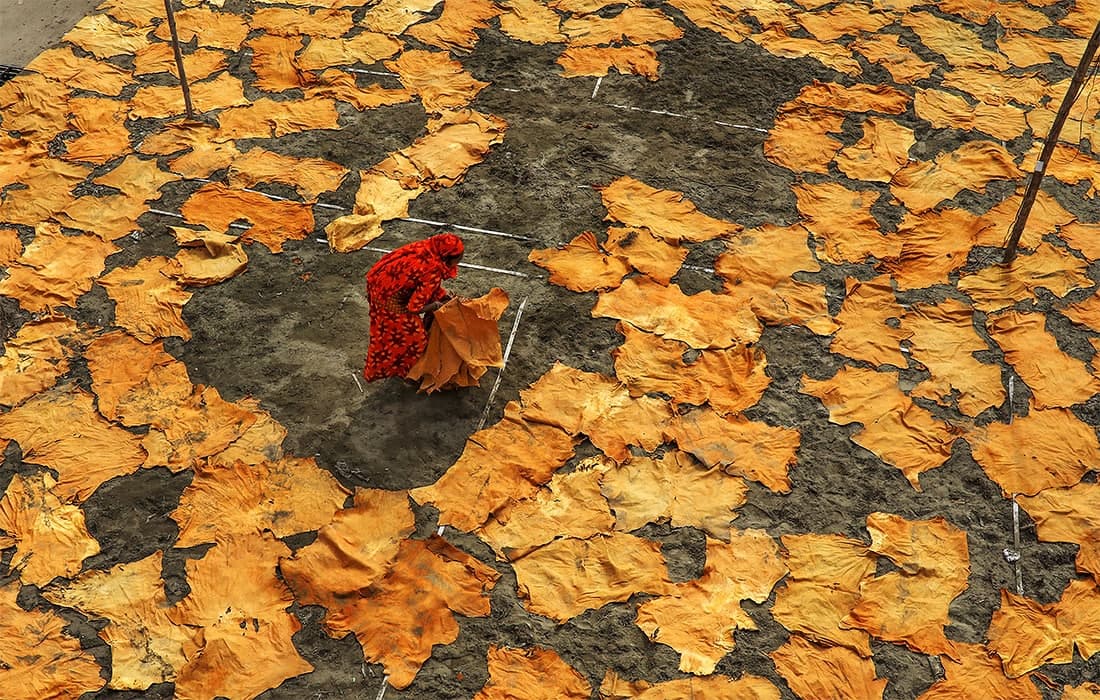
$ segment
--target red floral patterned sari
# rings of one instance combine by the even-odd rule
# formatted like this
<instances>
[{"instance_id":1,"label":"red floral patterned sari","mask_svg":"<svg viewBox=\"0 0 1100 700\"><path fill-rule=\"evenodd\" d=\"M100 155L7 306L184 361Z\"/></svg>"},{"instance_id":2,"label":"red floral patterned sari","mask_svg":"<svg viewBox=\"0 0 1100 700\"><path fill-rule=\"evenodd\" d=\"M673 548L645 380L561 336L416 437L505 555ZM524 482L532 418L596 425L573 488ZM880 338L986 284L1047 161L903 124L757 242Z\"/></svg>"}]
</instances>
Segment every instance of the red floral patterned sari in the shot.
<instances>
[{"instance_id":1,"label":"red floral patterned sari","mask_svg":"<svg viewBox=\"0 0 1100 700\"><path fill-rule=\"evenodd\" d=\"M447 297L442 281L456 277L457 268L445 262L462 254L464 248L460 237L447 233L403 246L383 256L366 274L367 295L370 307L370 340L363 376L368 381L394 376L404 377L426 349L427 333L421 315L427 305Z\"/></svg>"}]
</instances>

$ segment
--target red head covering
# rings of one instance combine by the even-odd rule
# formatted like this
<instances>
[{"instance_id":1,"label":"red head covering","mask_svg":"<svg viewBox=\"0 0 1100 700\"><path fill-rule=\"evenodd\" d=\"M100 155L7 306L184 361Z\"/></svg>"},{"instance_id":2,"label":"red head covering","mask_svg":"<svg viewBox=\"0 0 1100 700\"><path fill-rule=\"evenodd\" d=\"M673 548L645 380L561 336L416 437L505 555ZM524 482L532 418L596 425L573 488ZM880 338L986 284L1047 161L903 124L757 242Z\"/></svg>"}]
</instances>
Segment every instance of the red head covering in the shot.
<instances>
[{"instance_id":1,"label":"red head covering","mask_svg":"<svg viewBox=\"0 0 1100 700\"><path fill-rule=\"evenodd\" d=\"M446 260L454 258L463 253L464 247L462 240L454 234L446 233L410 243L400 247L384 255L368 272L366 276L369 288L386 289L385 295L389 295L394 289L407 287L410 279L430 278L434 273L443 279L450 279L456 277L458 271L456 266L447 264Z\"/></svg>"},{"instance_id":2,"label":"red head covering","mask_svg":"<svg viewBox=\"0 0 1100 700\"><path fill-rule=\"evenodd\" d=\"M441 258L453 258L463 254L464 250L463 240L453 233L446 233L430 237L428 241L432 251Z\"/></svg>"}]
</instances>

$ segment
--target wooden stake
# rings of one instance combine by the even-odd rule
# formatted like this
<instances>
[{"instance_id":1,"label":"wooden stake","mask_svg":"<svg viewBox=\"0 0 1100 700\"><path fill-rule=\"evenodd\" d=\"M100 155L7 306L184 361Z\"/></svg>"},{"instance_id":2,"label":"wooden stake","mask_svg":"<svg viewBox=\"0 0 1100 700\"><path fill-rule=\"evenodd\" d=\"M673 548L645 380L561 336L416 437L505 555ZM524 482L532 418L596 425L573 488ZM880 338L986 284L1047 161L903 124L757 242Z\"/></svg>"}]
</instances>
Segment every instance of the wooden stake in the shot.
<instances>
[{"instance_id":1,"label":"wooden stake","mask_svg":"<svg viewBox=\"0 0 1100 700\"><path fill-rule=\"evenodd\" d=\"M183 95L187 119L193 119L193 109L189 87L184 66L182 53L180 47L174 13L171 0L164 0L167 19L170 31L175 60L178 69L180 82Z\"/></svg>"},{"instance_id":2,"label":"wooden stake","mask_svg":"<svg viewBox=\"0 0 1100 700\"><path fill-rule=\"evenodd\" d=\"M1015 259L1018 245L1047 166L1065 121L1084 84L1088 69L1100 45L1100 24L1099 22L1087 44L1063 101L1049 131L1040 155L1031 174L1008 240L1002 263L1009 264Z\"/></svg>"}]
</instances>

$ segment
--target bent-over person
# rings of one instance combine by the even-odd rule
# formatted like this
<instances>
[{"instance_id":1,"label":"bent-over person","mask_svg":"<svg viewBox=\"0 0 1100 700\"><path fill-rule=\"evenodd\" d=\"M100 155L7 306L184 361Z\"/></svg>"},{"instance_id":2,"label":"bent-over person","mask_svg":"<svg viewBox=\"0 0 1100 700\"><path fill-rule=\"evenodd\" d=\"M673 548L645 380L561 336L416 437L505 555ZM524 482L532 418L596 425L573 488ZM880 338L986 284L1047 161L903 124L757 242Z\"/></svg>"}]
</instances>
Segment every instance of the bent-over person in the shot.
<instances>
[{"instance_id":1,"label":"bent-over person","mask_svg":"<svg viewBox=\"0 0 1100 700\"><path fill-rule=\"evenodd\" d=\"M459 237L450 232L403 246L383 256L366 274L366 283L370 317L370 334L368 351L363 376L368 381L394 376L405 377L427 347L427 336L424 314L429 316L451 298L441 284L444 280L456 277L458 264L464 252L464 244Z\"/></svg>"}]
</instances>

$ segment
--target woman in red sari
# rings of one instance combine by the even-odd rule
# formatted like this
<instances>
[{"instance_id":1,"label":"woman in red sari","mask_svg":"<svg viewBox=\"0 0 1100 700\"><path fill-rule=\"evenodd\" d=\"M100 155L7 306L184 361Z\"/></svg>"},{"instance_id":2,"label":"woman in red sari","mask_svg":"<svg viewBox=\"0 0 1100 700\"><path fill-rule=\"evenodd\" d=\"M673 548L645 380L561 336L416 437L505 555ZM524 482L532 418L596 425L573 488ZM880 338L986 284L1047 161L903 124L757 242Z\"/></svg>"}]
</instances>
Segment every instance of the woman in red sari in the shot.
<instances>
[{"instance_id":1,"label":"woman in red sari","mask_svg":"<svg viewBox=\"0 0 1100 700\"><path fill-rule=\"evenodd\" d=\"M450 296L442 286L442 281L457 276L457 266L464 252L463 242L457 235L446 233L403 246L383 256L367 273L366 282L370 313L370 339L363 376L368 381L394 376L404 377L425 351L427 343L426 327L422 315L436 311Z\"/></svg>"}]
</instances>

